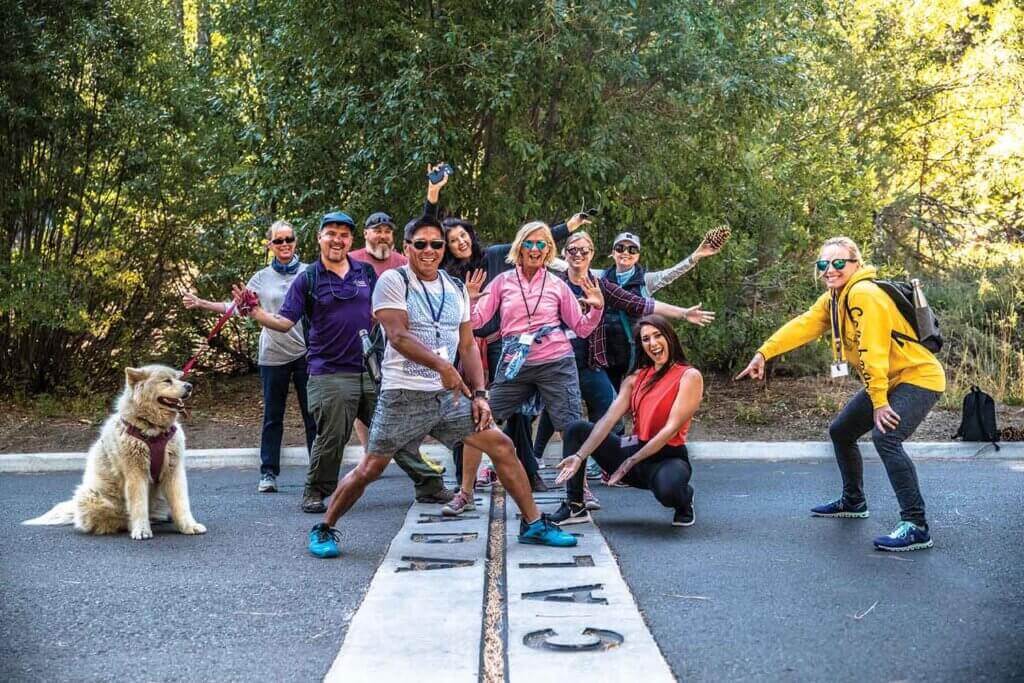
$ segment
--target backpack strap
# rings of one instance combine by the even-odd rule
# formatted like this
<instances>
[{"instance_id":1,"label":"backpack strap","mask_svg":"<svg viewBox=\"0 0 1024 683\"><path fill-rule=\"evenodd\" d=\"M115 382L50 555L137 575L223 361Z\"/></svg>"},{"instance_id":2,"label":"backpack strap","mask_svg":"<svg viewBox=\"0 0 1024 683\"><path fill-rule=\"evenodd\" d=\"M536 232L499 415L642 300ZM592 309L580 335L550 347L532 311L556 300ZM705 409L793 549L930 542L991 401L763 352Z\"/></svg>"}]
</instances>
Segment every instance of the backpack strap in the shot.
<instances>
[{"instance_id":1,"label":"backpack strap","mask_svg":"<svg viewBox=\"0 0 1024 683\"><path fill-rule=\"evenodd\" d=\"M890 330L890 336L901 348L906 341L912 342L922 346L927 349L921 341L914 337L892 330ZM852 318L852 312L848 301L851 291L848 290L843 298L844 307L848 318ZM862 280L857 282L850 286L850 290L855 286L861 282L870 281L878 286L874 279ZM891 301L892 297L882 288L882 290ZM897 309L902 317L905 317L902 312Z\"/></svg>"}]
</instances>

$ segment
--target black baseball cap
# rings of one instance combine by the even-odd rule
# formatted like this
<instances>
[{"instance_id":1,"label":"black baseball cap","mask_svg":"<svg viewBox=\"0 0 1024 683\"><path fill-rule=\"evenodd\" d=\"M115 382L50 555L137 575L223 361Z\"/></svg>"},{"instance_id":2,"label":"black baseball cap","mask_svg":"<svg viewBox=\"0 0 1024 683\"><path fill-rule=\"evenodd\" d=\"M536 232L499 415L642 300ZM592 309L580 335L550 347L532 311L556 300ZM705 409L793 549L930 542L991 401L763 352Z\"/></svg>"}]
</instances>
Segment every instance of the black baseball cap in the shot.
<instances>
[{"instance_id":1,"label":"black baseball cap","mask_svg":"<svg viewBox=\"0 0 1024 683\"><path fill-rule=\"evenodd\" d=\"M394 229L395 225L391 216L387 212L379 211L370 215L365 219L364 226L365 229L375 228L386 225Z\"/></svg>"}]
</instances>

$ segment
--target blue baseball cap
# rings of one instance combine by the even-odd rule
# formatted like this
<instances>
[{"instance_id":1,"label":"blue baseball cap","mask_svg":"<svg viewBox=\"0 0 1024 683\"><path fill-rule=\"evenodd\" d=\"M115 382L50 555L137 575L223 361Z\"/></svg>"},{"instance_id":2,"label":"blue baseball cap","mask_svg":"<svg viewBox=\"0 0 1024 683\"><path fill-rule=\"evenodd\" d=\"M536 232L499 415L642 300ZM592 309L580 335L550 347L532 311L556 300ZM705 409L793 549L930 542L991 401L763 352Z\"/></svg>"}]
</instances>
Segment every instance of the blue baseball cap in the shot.
<instances>
[{"instance_id":1,"label":"blue baseball cap","mask_svg":"<svg viewBox=\"0 0 1024 683\"><path fill-rule=\"evenodd\" d=\"M347 213L340 211L335 211L323 215L320 221L319 229L321 230L327 225L333 223L345 225L349 226L353 233L356 229L356 225L354 221Z\"/></svg>"}]
</instances>

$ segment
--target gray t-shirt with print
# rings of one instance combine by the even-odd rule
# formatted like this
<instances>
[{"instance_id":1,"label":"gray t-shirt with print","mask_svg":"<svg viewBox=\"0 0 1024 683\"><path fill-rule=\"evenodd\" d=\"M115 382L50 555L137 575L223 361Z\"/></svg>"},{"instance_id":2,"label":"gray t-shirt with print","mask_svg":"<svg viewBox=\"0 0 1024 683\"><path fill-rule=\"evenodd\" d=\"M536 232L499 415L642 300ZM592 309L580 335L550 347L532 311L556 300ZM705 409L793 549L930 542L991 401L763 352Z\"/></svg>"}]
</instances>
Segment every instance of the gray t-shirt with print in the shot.
<instances>
[{"instance_id":1,"label":"gray t-shirt with print","mask_svg":"<svg viewBox=\"0 0 1024 683\"><path fill-rule=\"evenodd\" d=\"M259 365L276 366L284 365L304 356L306 352L302 323L301 319L287 332L279 332L264 327L260 335L258 361ZM298 277L304 277L305 264L301 264L295 274L283 274L276 271L270 265L254 274L247 283L247 287L258 295L261 307L269 313L275 314L279 312L291 283Z\"/></svg>"}]
</instances>

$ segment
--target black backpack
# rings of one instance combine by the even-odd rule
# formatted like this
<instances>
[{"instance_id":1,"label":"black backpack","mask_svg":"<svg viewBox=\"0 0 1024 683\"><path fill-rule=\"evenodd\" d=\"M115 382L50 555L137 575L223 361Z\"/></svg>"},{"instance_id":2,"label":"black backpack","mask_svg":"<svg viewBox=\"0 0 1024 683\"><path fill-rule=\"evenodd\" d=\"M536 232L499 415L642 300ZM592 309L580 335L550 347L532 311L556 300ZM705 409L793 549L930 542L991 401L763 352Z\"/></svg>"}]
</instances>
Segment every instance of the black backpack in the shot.
<instances>
[{"instance_id":1,"label":"black backpack","mask_svg":"<svg viewBox=\"0 0 1024 683\"><path fill-rule=\"evenodd\" d=\"M996 420L995 403L992 397L976 386L971 386L969 393L963 398L962 419L959 429L953 438L961 438L965 441L980 442L990 442L995 446L996 450L1000 450L998 443L999 433Z\"/></svg>"},{"instance_id":2,"label":"black backpack","mask_svg":"<svg viewBox=\"0 0 1024 683\"><path fill-rule=\"evenodd\" d=\"M877 279L870 280L881 288L894 303L901 314L915 332L916 338L895 331L891 333L892 338L900 345L907 341L919 344L934 354L940 352L944 344L944 340L939 329L939 321L932 308L928 306L919 309L914 304L914 292L912 283L904 281ZM844 302L848 316L852 316L847 295ZM922 329L930 330L922 339Z\"/></svg>"}]
</instances>

